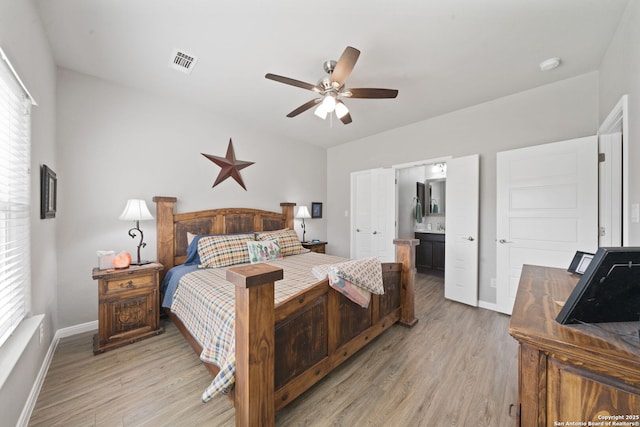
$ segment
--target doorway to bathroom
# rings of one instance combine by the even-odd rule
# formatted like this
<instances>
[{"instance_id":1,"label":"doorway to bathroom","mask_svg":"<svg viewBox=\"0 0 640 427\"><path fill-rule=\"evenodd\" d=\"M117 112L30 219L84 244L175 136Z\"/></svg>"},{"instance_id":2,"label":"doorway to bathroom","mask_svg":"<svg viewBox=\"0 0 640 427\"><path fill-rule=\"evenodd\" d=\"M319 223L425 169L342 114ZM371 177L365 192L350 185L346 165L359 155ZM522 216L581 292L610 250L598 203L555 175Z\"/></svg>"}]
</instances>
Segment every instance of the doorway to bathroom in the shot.
<instances>
[{"instance_id":1,"label":"doorway to bathroom","mask_svg":"<svg viewBox=\"0 0 640 427\"><path fill-rule=\"evenodd\" d=\"M418 238L422 242L416 249L416 265L419 272L445 274L445 298L476 306L478 301L478 236L479 188L479 155L473 155L459 158L445 157L392 166L396 172L396 229L398 238Z\"/></svg>"}]
</instances>

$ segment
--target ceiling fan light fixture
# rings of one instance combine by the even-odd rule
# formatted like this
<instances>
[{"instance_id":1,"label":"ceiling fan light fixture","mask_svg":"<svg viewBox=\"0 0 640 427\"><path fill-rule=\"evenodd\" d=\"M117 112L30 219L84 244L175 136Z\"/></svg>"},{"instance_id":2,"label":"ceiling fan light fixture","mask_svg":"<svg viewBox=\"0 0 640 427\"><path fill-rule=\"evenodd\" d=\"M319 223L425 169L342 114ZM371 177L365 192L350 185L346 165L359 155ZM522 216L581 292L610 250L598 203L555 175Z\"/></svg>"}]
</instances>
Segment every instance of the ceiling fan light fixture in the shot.
<instances>
[{"instance_id":1,"label":"ceiling fan light fixture","mask_svg":"<svg viewBox=\"0 0 640 427\"><path fill-rule=\"evenodd\" d=\"M340 119L341 119L346 115L350 112L349 111L345 104L341 102L340 102L335 105L335 110L336 116Z\"/></svg>"},{"instance_id":2,"label":"ceiling fan light fixture","mask_svg":"<svg viewBox=\"0 0 640 427\"><path fill-rule=\"evenodd\" d=\"M325 103L320 103L316 109L315 108L314 114L318 117L324 120L326 119L328 112L325 107L324 104Z\"/></svg>"},{"instance_id":3,"label":"ceiling fan light fixture","mask_svg":"<svg viewBox=\"0 0 640 427\"><path fill-rule=\"evenodd\" d=\"M325 95L321 105L322 105L327 112L333 112L336 107L336 97L332 94L328 94L326 95Z\"/></svg>"}]
</instances>

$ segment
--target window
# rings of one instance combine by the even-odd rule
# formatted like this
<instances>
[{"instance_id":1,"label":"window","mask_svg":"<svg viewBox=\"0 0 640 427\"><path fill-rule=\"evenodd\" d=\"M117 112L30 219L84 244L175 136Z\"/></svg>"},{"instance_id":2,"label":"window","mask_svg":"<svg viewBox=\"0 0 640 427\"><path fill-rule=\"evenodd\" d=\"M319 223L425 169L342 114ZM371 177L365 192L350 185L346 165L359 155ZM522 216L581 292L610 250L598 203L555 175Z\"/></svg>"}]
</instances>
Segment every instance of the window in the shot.
<instances>
[{"instance_id":1,"label":"window","mask_svg":"<svg viewBox=\"0 0 640 427\"><path fill-rule=\"evenodd\" d=\"M0 63L0 345L2 345L27 314L29 302L27 297L30 287L30 110L32 102L30 97L0 48L0 56L4 59Z\"/></svg>"}]
</instances>

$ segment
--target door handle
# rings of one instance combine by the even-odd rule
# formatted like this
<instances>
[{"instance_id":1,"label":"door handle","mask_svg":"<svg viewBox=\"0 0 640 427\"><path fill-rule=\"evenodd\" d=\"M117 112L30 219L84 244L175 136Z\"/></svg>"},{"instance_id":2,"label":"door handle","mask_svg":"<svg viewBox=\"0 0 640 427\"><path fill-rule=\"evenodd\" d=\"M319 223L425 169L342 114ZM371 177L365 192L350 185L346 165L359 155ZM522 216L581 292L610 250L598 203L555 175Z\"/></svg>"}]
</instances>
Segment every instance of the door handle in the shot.
<instances>
[{"instance_id":1,"label":"door handle","mask_svg":"<svg viewBox=\"0 0 640 427\"><path fill-rule=\"evenodd\" d=\"M360 229L356 229L356 232L360 232Z\"/></svg>"},{"instance_id":2,"label":"door handle","mask_svg":"<svg viewBox=\"0 0 640 427\"><path fill-rule=\"evenodd\" d=\"M474 241L475 239L471 236L467 236L469 237L462 237L462 239L470 241Z\"/></svg>"},{"instance_id":3,"label":"door handle","mask_svg":"<svg viewBox=\"0 0 640 427\"><path fill-rule=\"evenodd\" d=\"M377 233L377 231L373 231L373 234L376 235Z\"/></svg>"},{"instance_id":4,"label":"door handle","mask_svg":"<svg viewBox=\"0 0 640 427\"><path fill-rule=\"evenodd\" d=\"M514 243L512 241L508 241L504 239L500 239L498 242L502 244Z\"/></svg>"}]
</instances>

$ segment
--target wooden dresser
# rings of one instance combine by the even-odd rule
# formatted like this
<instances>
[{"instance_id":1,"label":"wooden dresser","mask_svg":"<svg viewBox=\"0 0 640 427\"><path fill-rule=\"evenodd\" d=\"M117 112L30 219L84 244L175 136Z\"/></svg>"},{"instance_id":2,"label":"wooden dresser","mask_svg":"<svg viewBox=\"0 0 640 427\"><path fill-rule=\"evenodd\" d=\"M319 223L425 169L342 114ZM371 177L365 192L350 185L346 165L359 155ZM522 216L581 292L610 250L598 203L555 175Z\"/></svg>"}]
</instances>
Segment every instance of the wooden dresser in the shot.
<instances>
[{"instance_id":1,"label":"wooden dresser","mask_svg":"<svg viewBox=\"0 0 640 427\"><path fill-rule=\"evenodd\" d=\"M159 321L159 274L164 265L157 263L152 263L141 266L131 266L126 269L119 270L115 269L101 270L94 268L92 278L98 281L99 310L99 331L94 337L94 355L164 332Z\"/></svg>"},{"instance_id":2,"label":"wooden dresser","mask_svg":"<svg viewBox=\"0 0 640 427\"><path fill-rule=\"evenodd\" d=\"M509 332L519 343L518 426L551 426L586 425L594 426L629 425L640 425L640 340L638 336L639 322L617 323L603 323L595 325L562 325L554 320L579 279L563 269L524 265L522 272L510 325ZM628 424L614 424L621 421Z\"/></svg>"}]
</instances>

